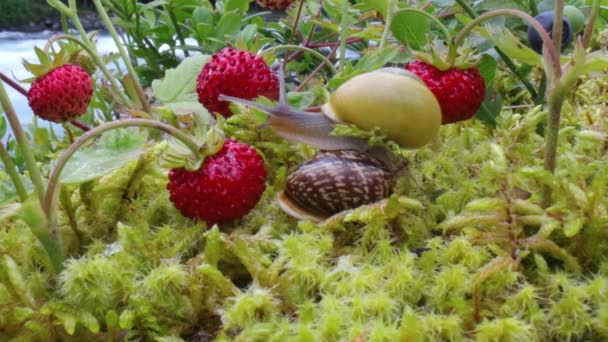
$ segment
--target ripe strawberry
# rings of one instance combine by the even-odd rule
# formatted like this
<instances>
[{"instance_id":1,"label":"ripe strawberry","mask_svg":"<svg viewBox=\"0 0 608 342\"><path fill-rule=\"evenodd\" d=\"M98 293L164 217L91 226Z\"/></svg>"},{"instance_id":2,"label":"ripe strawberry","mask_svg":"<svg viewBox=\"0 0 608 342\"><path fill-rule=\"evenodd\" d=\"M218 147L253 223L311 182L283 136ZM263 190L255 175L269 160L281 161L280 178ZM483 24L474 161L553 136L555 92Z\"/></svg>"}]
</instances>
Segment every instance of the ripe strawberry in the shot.
<instances>
[{"instance_id":1,"label":"ripe strawberry","mask_svg":"<svg viewBox=\"0 0 608 342\"><path fill-rule=\"evenodd\" d=\"M286 8L294 2L296 0L256 0L256 2L260 7L273 10L282 10Z\"/></svg>"},{"instance_id":2,"label":"ripe strawberry","mask_svg":"<svg viewBox=\"0 0 608 342\"><path fill-rule=\"evenodd\" d=\"M219 152L206 158L202 165L198 170L191 172L183 168L171 169L169 173L169 181L167 188L170 193L170 199L176 208L186 217L205 221L209 224L224 223L240 218L246 214L256 205L265 189L265 182L266 174L262 157L249 145L227 138Z\"/></svg>"},{"instance_id":3,"label":"ripe strawberry","mask_svg":"<svg viewBox=\"0 0 608 342\"><path fill-rule=\"evenodd\" d=\"M446 124L469 119L478 111L484 99L486 90L484 82L477 68L461 69L452 67L445 71L441 71L434 66L426 63L420 60L415 60L408 65L406 69L414 73L422 79L437 99L440 105L442 112L442 124Z\"/></svg>"},{"instance_id":4,"label":"ripe strawberry","mask_svg":"<svg viewBox=\"0 0 608 342\"><path fill-rule=\"evenodd\" d=\"M210 111L219 113L223 116L228 117L232 115L229 109L229 102L217 100L220 94L233 96L246 99L252 99L262 95L274 100L278 99L279 91L279 84L277 76L271 71L262 58L247 51L237 50L230 48L226 48L212 56L211 60L204 66L197 79L197 89L199 102Z\"/></svg>"},{"instance_id":5,"label":"ripe strawberry","mask_svg":"<svg viewBox=\"0 0 608 342\"><path fill-rule=\"evenodd\" d=\"M32 84L27 94L29 104L35 114L42 118L53 122L60 123L72 120L86 112L93 92L92 84L92 80L88 73L81 67L69 64L65 64L53 69L43 76L36 78Z\"/></svg>"}]
</instances>

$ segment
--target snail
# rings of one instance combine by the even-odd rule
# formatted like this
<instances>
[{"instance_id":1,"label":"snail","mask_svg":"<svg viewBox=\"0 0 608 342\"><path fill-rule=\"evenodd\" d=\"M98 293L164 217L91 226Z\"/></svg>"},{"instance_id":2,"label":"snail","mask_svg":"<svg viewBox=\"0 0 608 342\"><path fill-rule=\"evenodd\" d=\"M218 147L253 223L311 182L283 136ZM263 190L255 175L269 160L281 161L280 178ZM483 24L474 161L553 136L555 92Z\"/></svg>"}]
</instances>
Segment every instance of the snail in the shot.
<instances>
[{"instance_id":1,"label":"snail","mask_svg":"<svg viewBox=\"0 0 608 342\"><path fill-rule=\"evenodd\" d=\"M318 221L345 210L356 208L362 205L373 203L388 197L392 192L393 180L396 170L389 170L383 162L369 154L355 150L338 150L334 151L321 151L312 158L299 166L297 170L290 174L287 179L285 190L279 194L278 201L281 208L287 213L297 218Z\"/></svg>"},{"instance_id":2,"label":"snail","mask_svg":"<svg viewBox=\"0 0 608 342\"><path fill-rule=\"evenodd\" d=\"M382 128L389 138L405 148L416 148L424 145L437 135L441 122L441 112L437 100L421 80L406 70L394 68L385 68L353 77L335 90L326 104L322 106L322 113L313 113L296 110L286 103L284 74L279 68L280 92L279 103L274 107L267 106L248 100L222 95L218 99L243 104L269 113L267 124L281 136L292 141L308 144L322 150L312 159L299 166L287 179L285 190L278 197L281 208L291 216L319 221L339 212L379 201L391 195L394 176L399 168L390 170L385 161L385 151L378 151L370 147L365 139L355 137L330 135L337 123L349 123L367 131L375 127Z\"/></svg>"}]
</instances>

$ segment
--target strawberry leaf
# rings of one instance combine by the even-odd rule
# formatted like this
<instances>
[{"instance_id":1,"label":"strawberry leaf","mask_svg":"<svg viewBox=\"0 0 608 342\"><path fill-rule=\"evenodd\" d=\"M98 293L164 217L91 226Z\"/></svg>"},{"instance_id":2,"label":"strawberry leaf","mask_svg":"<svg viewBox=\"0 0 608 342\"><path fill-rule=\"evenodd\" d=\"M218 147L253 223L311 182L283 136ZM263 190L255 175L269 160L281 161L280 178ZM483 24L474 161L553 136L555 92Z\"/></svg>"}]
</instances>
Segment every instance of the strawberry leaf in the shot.
<instances>
[{"instance_id":1,"label":"strawberry leaf","mask_svg":"<svg viewBox=\"0 0 608 342\"><path fill-rule=\"evenodd\" d=\"M495 128L498 124L496 119L500 113L502 108L502 98L499 93L493 87L488 87L486 90L486 95L484 100L481 105L479 111L475 114L475 118Z\"/></svg>"},{"instance_id":2,"label":"strawberry leaf","mask_svg":"<svg viewBox=\"0 0 608 342\"><path fill-rule=\"evenodd\" d=\"M361 9L371 9L375 10L381 14L384 18L386 16L387 8L387 3L389 3L385 0L363 0L358 3Z\"/></svg>"},{"instance_id":3,"label":"strawberry leaf","mask_svg":"<svg viewBox=\"0 0 608 342\"><path fill-rule=\"evenodd\" d=\"M236 10L240 10L241 12L245 13L248 11L249 7L249 0L226 0L224 4L224 12L228 12Z\"/></svg>"},{"instance_id":4,"label":"strawberry leaf","mask_svg":"<svg viewBox=\"0 0 608 342\"><path fill-rule=\"evenodd\" d=\"M480 73L484 80L485 85L488 86L491 84L494 79L497 69L497 63L495 59L489 55L483 54L477 67Z\"/></svg>"},{"instance_id":5,"label":"strawberry leaf","mask_svg":"<svg viewBox=\"0 0 608 342\"><path fill-rule=\"evenodd\" d=\"M424 15L414 12L398 12L394 17L390 28L393 36L403 44L414 49L420 49L426 45L427 41L426 36L430 29L430 24L428 19Z\"/></svg>"},{"instance_id":6,"label":"strawberry leaf","mask_svg":"<svg viewBox=\"0 0 608 342\"><path fill-rule=\"evenodd\" d=\"M492 42L509 56L526 64L537 66L541 66L541 56L518 40L509 30L502 27L497 27L489 25L485 25L483 28L479 28L477 31L480 35Z\"/></svg>"},{"instance_id":7,"label":"strawberry leaf","mask_svg":"<svg viewBox=\"0 0 608 342\"><path fill-rule=\"evenodd\" d=\"M599 50L590 53L586 56L585 63L583 70L583 73L587 74L594 73L604 73L608 72L608 51L604 50Z\"/></svg>"},{"instance_id":8,"label":"strawberry leaf","mask_svg":"<svg viewBox=\"0 0 608 342\"><path fill-rule=\"evenodd\" d=\"M144 147L147 137L146 131L126 128L111 131L103 135L97 143L90 147L82 149L76 152L65 166L60 178L62 183L79 184L92 179L98 178L124 166L131 161L136 160L144 151Z\"/></svg>"},{"instance_id":9,"label":"strawberry leaf","mask_svg":"<svg viewBox=\"0 0 608 342\"><path fill-rule=\"evenodd\" d=\"M197 55L185 59L182 63L175 68L167 70L164 79L152 81L152 88L154 96L167 107L174 108L187 108L190 112L195 111L199 113L206 113L206 111L198 101L198 96L196 92L196 80L203 66L210 60L210 56L206 55Z\"/></svg>"},{"instance_id":10,"label":"strawberry leaf","mask_svg":"<svg viewBox=\"0 0 608 342\"><path fill-rule=\"evenodd\" d=\"M41 64L46 67L49 68L52 66L52 62L49 56L43 50L36 46L35 46L34 50Z\"/></svg>"}]
</instances>

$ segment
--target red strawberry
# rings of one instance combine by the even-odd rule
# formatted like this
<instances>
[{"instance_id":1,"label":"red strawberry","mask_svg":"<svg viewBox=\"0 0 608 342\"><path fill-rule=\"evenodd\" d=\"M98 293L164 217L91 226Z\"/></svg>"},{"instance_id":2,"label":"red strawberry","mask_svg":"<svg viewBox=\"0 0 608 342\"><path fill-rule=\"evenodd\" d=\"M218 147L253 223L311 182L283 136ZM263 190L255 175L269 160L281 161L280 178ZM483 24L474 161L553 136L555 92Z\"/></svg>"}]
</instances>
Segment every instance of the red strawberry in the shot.
<instances>
[{"instance_id":1,"label":"red strawberry","mask_svg":"<svg viewBox=\"0 0 608 342\"><path fill-rule=\"evenodd\" d=\"M217 100L220 94L233 96L245 99L252 99L260 96L264 96L274 100L278 99L279 93L279 84L277 76L271 71L262 58L247 51L237 50L226 48L213 55L211 61L204 66L197 79L197 89L199 102L211 112L216 112L226 117L230 117L229 102Z\"/></svg>"},{"instance_id":2,"label":"red strawberry","mask_svg":"<svg viewBox=\"0 0 608 342\"><path fill-rule=\"evenodd\" d=\"M206 158L202 165L198 170L191 172L183 168L171 169L169 173L169 181L167 188L170 193L170 199L176 208L187 218L203 220L209 224L224 223L240 218L246 214L256 205L265 189L265 182L266 174L262 157L250 145L226 138L220 152Z\"/></svg>"},{"instance_id":3,"label":"red strawberry","mask_svg":"<svg viewBox=\"0 0 608 342\"><path fill-rule=\"evenodd\" d=\"M286 8L294 2L296 0L256 0L256 2L260 7L269 9L274 10L282 10Z\"/></svg>"},{"instance_id":4,"label":"red strawberry","mask_svg":"<svg viewBox=\"0 0 608 342\"><path fill-rule=\"evenodd\" d=\"M88 73L81 67L69 64L65 64L53 69L45 75L38 78L33 82L27 94L29 104L35 114L42 118L53 122L60 123L71 121L82 114L86 113L93 91L92 84L92 80Z\"/></svg>"},{"instance_id":5,"label":"red strawberry","mask_svg":"<svg viewBox=\"0 0 608 342\"><path fill-rule=\"evenodd\" d=\"M408 65L406 69L414 73L422 79L437 99L440 105L442 112L442 124L446 124L469 119L478 111L484 99L486 90L484 82L477 68L461 69L453 67L445 71L441 71L434 66L419 60L415 60Z\"/></svg>"}]
</instances>

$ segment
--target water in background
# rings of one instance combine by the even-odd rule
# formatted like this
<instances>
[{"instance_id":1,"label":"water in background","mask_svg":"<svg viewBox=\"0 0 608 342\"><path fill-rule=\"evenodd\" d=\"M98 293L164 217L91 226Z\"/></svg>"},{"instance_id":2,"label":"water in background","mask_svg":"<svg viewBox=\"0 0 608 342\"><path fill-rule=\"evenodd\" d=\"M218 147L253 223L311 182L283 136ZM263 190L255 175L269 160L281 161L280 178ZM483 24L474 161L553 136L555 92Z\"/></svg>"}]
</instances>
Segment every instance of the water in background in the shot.
<instances>
[{"instance_id":1,"label":"water in background","mask_svg":"<svg viewBox=\"0 0 608 342\"><path fill-rule=\"evenodd\" d=\"M12 79L25 79L33 76L23 67L22 58L35 63L37 60L34 50L34 45L43 48L47 40L52 34L51 32L29 33L2 31L0 34L0 71ZM28 104L26 97L6 84L4 84L10 99L23 125L31 123L33 114ZM97 36L97 50L103 55L118 51L110 36ZM55 131L61 130L61 125L59 125L42 120L38 123L58 126ZM29 84L21 84L25 89L29 89Z\"/></svg>"}]
</instances>

